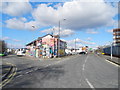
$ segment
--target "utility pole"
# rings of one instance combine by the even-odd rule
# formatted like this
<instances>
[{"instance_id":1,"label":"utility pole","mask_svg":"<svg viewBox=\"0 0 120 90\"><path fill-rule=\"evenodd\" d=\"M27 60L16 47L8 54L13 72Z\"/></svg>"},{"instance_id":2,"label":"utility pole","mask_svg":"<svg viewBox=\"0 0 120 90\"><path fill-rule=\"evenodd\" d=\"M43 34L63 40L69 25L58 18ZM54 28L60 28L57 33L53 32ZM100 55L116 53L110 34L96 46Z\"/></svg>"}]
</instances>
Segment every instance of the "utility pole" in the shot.
<instances>
[{"instance_id":1,"label":"utility pole","mask_svg":"<svg viewBox=\"0 0 120 90\"><path fill-rule=\"evenodd\" d=\"M54 57L56 52L55 51L56 48L55 39L54 33L55 31L54 32L55 29L53 27L53 32L54 44L54 52L53 50L54 54L53 53Z\"/></svg>"},{"instance_id":2,"label":"utility pole","mask_svg":"<svg viewBox=\"0 0 120 90\"><path fill-rule=\"evenodd\" d=\"M111 60L112 58L112 42L111 44Z\"/></svg>"},{"instance_id":3,"label":"utility pole","mask_svg":"<svg viewBox=\"0 0 120 90\"><path fill-rule=\"evenodd\" d=\"M75 40L75 55L76 53L76 38Z\"/></svg>"},{"instance_id":4,"label":"utility pole","mask_svg":"<svg viewBox=\"0 0 120 90\"><path fill-rule=\"evenodd\" d=\"M59 32L58 43L57 48L58 46L57 55L60 56L59 49L60 51L60 26L61 24L60 19L58 23L59 27ZM62 19L65 20L67 19Z\"/></svg>"}]
</instances>

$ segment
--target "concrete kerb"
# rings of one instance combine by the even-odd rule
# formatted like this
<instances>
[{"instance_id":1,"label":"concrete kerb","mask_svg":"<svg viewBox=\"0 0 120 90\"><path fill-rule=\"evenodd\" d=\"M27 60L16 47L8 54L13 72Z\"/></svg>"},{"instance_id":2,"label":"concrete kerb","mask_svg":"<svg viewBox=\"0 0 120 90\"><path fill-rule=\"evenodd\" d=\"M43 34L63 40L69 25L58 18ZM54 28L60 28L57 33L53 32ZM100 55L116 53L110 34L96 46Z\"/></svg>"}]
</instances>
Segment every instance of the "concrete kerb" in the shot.
<instances>
[{"instance_id":1,"label":"concrete kerb","mask_svg":"<svg viewBox=\"0 0 120 90\"><path fill-rule=\"evenodd\" d=\"M120 65L119 61L118 63L110 59L105 59L107 60L120 66Z\"/></svg>"},{"instance_id":2,"label":"concrete kerb","mask_svg":"<svg viewBox=\"0 0 120 90\"><path fill-rule=\"evenodd\" d=\"M108 61L118 65L120 68L120 61L116 62L115 61L110 59L111 58L107 58L103 55L97 55L103 58ZM114 57L113 56L113 58L114 58Z\"/></svg>"}]
</instances>

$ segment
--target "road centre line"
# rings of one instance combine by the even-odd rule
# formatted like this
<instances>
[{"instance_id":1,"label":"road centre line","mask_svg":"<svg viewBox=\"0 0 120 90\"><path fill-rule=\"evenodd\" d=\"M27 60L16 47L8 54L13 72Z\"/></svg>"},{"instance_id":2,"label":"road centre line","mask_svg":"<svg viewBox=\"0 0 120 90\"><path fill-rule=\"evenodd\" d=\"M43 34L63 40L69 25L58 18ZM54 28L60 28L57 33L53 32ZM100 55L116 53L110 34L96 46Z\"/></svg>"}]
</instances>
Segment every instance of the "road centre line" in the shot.
<instances>
[{"instance_id":1,"label":"road centre line","mask_svg":"<svg viewBox=\"0 0 120 90\"><path fill-rule=\"evenodd\" d=\"M94 90L95 90L94 86L89 82L87 78L85 79L90 87L91 88Z\"/></svg>"},{"instance_id":2,"label":"road centre line","mask_svg":"<svg viewBox=\"0 0 120 90\"><path fill-rule=\"evenodd\" d=\"M88 57L88 54L83 65L82 71L83 70L84 72L85 68L85 65L87 61Z\"/></svg>"},{"instance_id":3,"label":"road centre line","mask_svg":"<svg viewBox=\"0 0 120 90\"><path fill-rule=\"evenodd\" d=\"M83 66L82 70L84 71L85 65L84 63Z\"/></svg>"},{"instance_id":4,"label":"road centre line","mask_svg":"<svg viewBox=\"0 0 120 90\"><path fill-rule=\"evenodd\" d=\"M84 77L87 83L90 87L92 90L95 90L94 86L89 82L87 78ZM83 65L82 71L83 70L84 71L85 70L85 66L88 58L89 56L87 54L87 56Z\"/></svg>"}]
</instances>

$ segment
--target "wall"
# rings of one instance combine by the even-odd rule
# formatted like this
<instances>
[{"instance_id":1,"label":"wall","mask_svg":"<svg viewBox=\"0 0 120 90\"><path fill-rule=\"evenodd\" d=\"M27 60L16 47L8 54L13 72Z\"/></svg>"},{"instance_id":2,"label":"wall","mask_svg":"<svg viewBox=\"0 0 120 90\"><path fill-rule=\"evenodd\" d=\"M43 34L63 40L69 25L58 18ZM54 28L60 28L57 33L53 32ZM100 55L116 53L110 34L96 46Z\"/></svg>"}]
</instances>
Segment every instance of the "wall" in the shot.
<instances>
[{"instance_id":1,"label":"wall","mask_svg":"<svg viewBox=\"0 0 120 90\"><path fill-rule=\"evenodd\" d=\"M119 56L120 58L120 45L115 45L117 46L113 46L112 49L112 54L115 56ZM110 46L103 49L103 51L104 53L110 55L111 53L111 47Z\"/></svg>"}]
</instances>

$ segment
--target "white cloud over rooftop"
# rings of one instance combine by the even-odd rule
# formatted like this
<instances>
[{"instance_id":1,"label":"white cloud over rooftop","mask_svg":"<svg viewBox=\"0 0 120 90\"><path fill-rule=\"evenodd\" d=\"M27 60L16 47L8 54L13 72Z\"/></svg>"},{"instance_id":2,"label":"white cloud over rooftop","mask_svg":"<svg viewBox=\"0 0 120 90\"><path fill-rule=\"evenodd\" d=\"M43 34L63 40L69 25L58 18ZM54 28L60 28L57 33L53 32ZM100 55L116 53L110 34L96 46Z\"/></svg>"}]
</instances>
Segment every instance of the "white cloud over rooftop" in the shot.
<instances>
[{"instance_id":1,"label":"white cloud over rooftop","mask_svg":"<svg viewBox=\"0 0 120 90\"><path fill-rule=\"evenodd\" d=\"M117 13L117 9L113 7L109 4L106 3L102 0L100 1L102 2L81 2L77 1L65 2L62 7L58 7L58 9L54 9L53 7L47 7L47 5L45 4L41 4L35 9L34 10L32 14L34 18L45 25L58 25L58 21L62 19L66 18L66 21L62 22L60 23L62 23L62 27L70 28L71 29L75 30L79 30L83 28L92 28L104 26L108 26L113 24L114 22L113 18L116 14Z\"/></svg>"},{"instance_id":2,"label":"white cloud over rooftop","mask_svg":"<svg viewBox=\"0 0 120 90\"><path fill-rule=\"evenodd\" d=\"M87 28L86 33L93 34L95 34L100 33L96 30L92 29L88 29Z\"/></svg>"},{"instance_id":3,"label":"white cloud over rooftop","mask_svg":"<svg viewBox=\"0 0 120 90\"><path fill-rule=\"evenodd\" d=\"M1 5L2 11L2 13L7 14L11 16L20 16L31 12L32 10L31 4L27 2L2 2L2 7Z\"/></svg>"},{"instance_id":4,"label":"white cloud over rooftop","mask_svg":"<svg viewBox=\"0 0 120 90\"><path fill-rule=\"evenodd\" d=\"M38 22L34 21L27 22L23 21L24 20L26 19L24 18L22 18L23 20L21 20L21 18L20 19L14 18L10 19L5 21L7 29L8 28L20 30L35 30L39 28L40 24ZM35 26L35 28L31 27L34 26Z\"/></svg>"},{"instance_id":5,"label":"white cloud over rooftop","mask_svg":"<svg viewBox=\"0 0 120 90\"><path fill-rule=\"evenodd\" d=\"M66 37L74 35L76 33L72 30L68 29L64 29L60 28L60 37ZM49 29L43 30L40 32L50 34L53 33L54 35L58 35L59 33L59 28L58 27L54 27Z\"/></svg>"},{"instance_id":6,"label":"white cloud over rooftop","mask_svg":"<svg viewBox=\"0 0 120 90\"><path fill-rule=\"evenodd\" d=\"M85 41L78 38L75 39L67 41L66 39L67 45L67 47L70 48L75 48L75 41L76 43L76 48L78 48L82 46L89 45L95 45L96 43L95 42Z\"/></svg>"},{"instance_id":7,"label":"white cloud over rooftop","mask_svg":"<svg viewBox=\"0 0 120 90\"><path fill-rule=\"evenodd\" d=\"M93 2L90 1L92 0L87 0L87 2L80 1L76 1L66 2L61 6L62 5L58 3L57 5L57 9L54 9L54 6L52 7L47 4L39 4L37 7L37 8L32 9L31 4L28 2L17 2L11 3L13 2L6 4L8 3L4 3L3 8L3 13L14 16L23 15L29 13L30 11L33 17L35 19L28 22L24 22L27 21L23 16L20 21L20 19L13 18L6 21L6 25L8 28L17 29L35 30L41 28L41 27L50 26L56 26L57 28L59 20L61 20L61 27L64 28L66 28L70 30L80 30L85 29L96 28L104 26L109 26L113 25L114 22L115 24L115 20L113 20L113 18L116 14L117 12L117 8L114 7L109 4L105 3L104 0L98 0L101 2L95 2L95 0L93 0ZM92 31L91 33L97 33L97 30L96 32ZM30 27L34 26L37 28L32 28ZM65 17L66 20L64 21L62 21ZM88 33L90 33L89 30ZM67 30L66 32L68 32ZM91 2L88 2L89 1Z\"/></svg>"}]
</instances>

